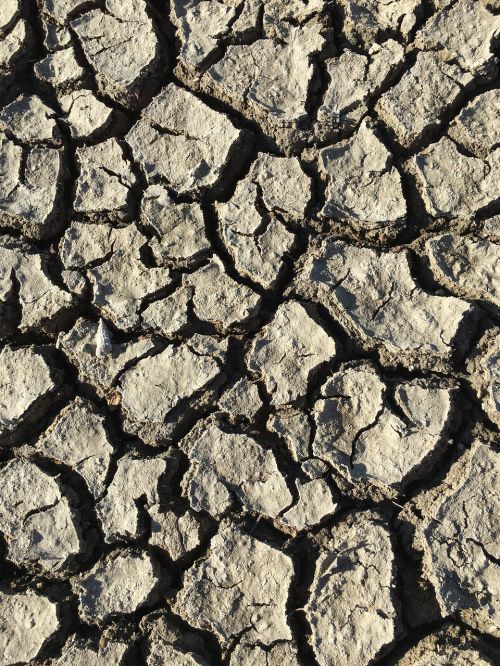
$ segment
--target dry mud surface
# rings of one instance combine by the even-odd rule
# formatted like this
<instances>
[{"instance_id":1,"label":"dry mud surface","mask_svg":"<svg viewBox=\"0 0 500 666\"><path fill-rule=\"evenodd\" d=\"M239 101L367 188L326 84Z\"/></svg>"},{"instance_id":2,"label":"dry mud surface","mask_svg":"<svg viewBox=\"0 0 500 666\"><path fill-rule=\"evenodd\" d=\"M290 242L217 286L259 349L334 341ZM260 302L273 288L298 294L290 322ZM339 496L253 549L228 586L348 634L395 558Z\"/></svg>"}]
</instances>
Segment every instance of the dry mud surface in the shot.
<instances>
[{"instance_id":1,"label":"dry mud surface","mask_svg":"<svg viewBox=\"0 0 500 666\"><path fill-rule=\"evenodd\" d=\"M0 665L79 666L369 666L493 666L500 663L500 333L500 97L499 84L500 3L493 0L1 0L0 21Z\"/></svg>"}]
</instances>

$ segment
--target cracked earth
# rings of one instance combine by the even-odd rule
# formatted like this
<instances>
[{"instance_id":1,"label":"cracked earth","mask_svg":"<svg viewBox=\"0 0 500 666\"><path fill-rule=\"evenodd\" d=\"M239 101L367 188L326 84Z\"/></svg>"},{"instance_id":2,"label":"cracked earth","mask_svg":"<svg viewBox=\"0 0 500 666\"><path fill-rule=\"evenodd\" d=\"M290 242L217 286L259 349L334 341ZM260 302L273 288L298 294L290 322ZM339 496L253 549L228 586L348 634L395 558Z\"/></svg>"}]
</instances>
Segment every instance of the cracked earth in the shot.
<instances>
[{"instance_id":1,"label":"cracked earth","mask_svg":"<svg viewBox=\"0 0 500 666\"><path fill-rule=\"evenodd\" d=\"M493 666L500 663L500 336L498 332L500 296L500 2L488 0L2 0L0 12L0 664L51 666L369 666Z\"/></svg>"}]
</instances>

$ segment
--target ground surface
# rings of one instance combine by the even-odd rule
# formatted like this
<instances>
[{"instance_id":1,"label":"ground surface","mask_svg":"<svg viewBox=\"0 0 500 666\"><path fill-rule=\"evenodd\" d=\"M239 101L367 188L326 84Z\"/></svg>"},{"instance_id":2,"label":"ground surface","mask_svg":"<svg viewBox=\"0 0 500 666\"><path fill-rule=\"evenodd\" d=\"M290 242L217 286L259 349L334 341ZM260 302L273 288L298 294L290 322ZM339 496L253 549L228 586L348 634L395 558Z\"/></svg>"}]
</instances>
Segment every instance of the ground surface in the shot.
<instances>
[{"instance_id":1,"label":"ground surface","mask_svg":"<svg viewBox=\"0 0 500 666\"><path fill-rule=\"evenodd\" d=\"M500 7L496 0L171 0L3 0L0 5L0 663L276 666L455 665L500 664L500 461L498 443L500 392L500 254L500 97L497 59Z\"/></svg>"}]
</instances>

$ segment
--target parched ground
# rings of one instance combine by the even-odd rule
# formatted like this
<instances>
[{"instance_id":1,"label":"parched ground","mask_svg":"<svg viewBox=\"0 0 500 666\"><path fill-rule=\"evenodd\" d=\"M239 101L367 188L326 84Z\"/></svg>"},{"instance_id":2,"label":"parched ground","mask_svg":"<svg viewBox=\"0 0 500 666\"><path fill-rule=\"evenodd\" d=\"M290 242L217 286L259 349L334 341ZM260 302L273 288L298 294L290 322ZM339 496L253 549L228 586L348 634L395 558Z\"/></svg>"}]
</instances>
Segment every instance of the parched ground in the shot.
<instances>
[{"instance_id":1,"label":"parched ground","mask_svg":"<svg viewBox=\"0 0 500 666\"><path fill-rule=\"evenodd\" d=\"M493 666L500 663L500 335L498 331L500 295L500 3L488 0L0 0L0 665L77 666L370 666Z\"/></svg>"}]
</instances>

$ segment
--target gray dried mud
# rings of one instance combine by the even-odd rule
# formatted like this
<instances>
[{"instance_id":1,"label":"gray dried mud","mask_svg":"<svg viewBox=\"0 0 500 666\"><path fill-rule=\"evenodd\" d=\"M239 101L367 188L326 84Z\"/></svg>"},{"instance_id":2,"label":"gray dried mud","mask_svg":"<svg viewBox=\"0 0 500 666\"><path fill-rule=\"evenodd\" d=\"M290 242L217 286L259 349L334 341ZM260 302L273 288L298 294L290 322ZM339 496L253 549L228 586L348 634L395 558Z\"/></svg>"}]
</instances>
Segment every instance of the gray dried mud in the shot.
<instances>
[{"instance_id":1,"label":"gray dried mud","mask_svg":"<svg viewBox=\"0 0 500 666\"><path fill-rule=\"evenodd\" d=\"M0 665L69 666L491 666L500 663L500 252L500 3L488 0L2 0L0 16Z\"/></svg>"}]
</instances>

